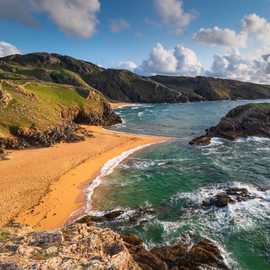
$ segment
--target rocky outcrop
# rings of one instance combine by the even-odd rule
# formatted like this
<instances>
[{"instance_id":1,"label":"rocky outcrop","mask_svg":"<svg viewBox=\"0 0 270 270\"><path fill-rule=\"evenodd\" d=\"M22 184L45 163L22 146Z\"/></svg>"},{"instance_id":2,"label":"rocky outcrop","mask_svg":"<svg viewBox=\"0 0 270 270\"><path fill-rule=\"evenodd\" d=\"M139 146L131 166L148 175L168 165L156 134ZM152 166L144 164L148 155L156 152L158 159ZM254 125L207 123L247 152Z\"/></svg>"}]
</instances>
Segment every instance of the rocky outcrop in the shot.
<instances>
[{"instance_id":1,"label":"rocky outcrop","mask_svg":"<svg viewBox=\"0 0 270 270\"><path fill-rule=\"evenodd\" d=\"M69 143L74 142L78 142L84 140L86 136L90 138L91 134L82 128L77 125L70 123L70 124L53 128L50 128L46 130L42 131L36 128L18 128L11 131L15 137L9 138L0 138L0 147L7 149L22 149L32 147L48 147L61 142L67 142Z\"/></svg>"},{"instance_id":2,"label":"rocky outcrop","mask_svg":"<svg viewBox=\"0 0 270 270\"><path fill-rule=\"evenodd\" d=\"M146 249L142 240L135 235L121 236L109 229L96 228L93 223L87 223L79 222L74 224L67 226L60 230L48 232L35 232L29 227L13 223L4 228L0 229L0 270L9 269L19 270L26 269L47 270L51 269L64 270L80 269L103 270L113 269L118 270L187 270L213 269L222 270L228 270L229 268L225 263L222 255L219 249L215 243L207 239L203 239L197 242L191 241L189 237L184 238L175 245L160 247L149 250Z\"/></svg>"},{"instance_id":3,"label":"rocky outcrop","mask_svg":"<svg viewBox=\"0 0 270 270\"><path fill-rule=\"evenodd\" d=\"M139 270L141 269L130 254L124 242L120 236L109 229L101 229L92 225L82 224L74 224L66 227L58 231L48 232L35 232L30 228L16 224L12 224L7 227L0 230L0 270L5 270L9 269L16 270L48 270L52 269L63 270L82 269L105 270L111 269L120 270Z\"/></svg>"},{"instance_id":4,"label":"rocky outcrop","mask_svg":"<svg viewBox=\"0 0 270 270\"><path fill-rule=\"evenodd\" d=\"M195 139L190 142L190 144L195 145L206 145L210 143L212 137L218 137L233 140L243 137L255 136L260 137L265 137L270 138L270 103L259 103L255 104L249 104L237 107L229 112L226 116L222 118L218 125L206 130L206 134Z\"/></svg>"},{"instance_id":5,"label":"rocky outcrop","mask_svg":"<svg viewBox=\"0 0 270 270\"><path fill-rule=\"evenodd\" d=\"M251 200L256 198L257 197L253 195L245 188L241 188L234 187L226 189L224 192L221 192L217 194L213 197L208 198L208 199L203 201L202 205L204 206L202 207L208 208L214 206L219 208L223 208L228 206L230 204L234 204L238 202L241 202Z\"/></svg>"},{"instance_id":6,"label":"rocky outcrop","mask_svg":"<svg viewBox=\"0 0 270 270\"><path fill-rule=\"evenodd\" d=\"M146 250L141 240L135 236L127 236L123 238L131 254L142 269L149 270L190 270L211 269L228 270L229 268L224 261L224 259L219 249L215 243L207 239L204 239L195 243L193 243L190 239L186 238L185 241L181 241L174 245L155 248L151 250Z\"/></svg>"}]
</instances>

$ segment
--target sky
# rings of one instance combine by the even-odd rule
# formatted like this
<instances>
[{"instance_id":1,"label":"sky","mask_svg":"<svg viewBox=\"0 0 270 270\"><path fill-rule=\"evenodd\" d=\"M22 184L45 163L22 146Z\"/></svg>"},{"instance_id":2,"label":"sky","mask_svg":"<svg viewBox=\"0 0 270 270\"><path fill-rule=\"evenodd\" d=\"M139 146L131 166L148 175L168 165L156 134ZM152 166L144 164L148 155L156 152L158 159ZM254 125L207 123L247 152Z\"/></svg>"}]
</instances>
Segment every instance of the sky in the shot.
<instances>
[{"instance_id":1,"label":"sky","mask_svg":"<svg viewBox=\"0 0 270 270\"><path fill-rule=\"evenodd\" d=\"M148 75L157 74L195 76L201 75L235 79L245 81L270 84L270 0L128 0L0 0L0 57L16 53L23 54L42 51L63 54L86 60L107 68L119 68L128 69L139 74Z\"/></svg>"}]
</instances>

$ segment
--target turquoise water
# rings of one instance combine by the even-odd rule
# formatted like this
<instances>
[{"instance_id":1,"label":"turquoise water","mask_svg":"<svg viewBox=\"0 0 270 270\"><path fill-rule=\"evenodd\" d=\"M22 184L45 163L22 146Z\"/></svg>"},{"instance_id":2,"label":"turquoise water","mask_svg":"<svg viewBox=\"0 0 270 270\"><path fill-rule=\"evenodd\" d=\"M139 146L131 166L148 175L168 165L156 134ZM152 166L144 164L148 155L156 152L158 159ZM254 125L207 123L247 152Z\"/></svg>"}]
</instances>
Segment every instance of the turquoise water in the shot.
<instances>
[{"instance_id":1,"label":"turquoise water","mask_svg":"<svg viewBox=\"0 0 270 270\"><path fill-rule=\"evenodd\" d=\"M211 145L206 147L192 147L187 144L193 137L203 134L204 129L216 124L223 115L231 109L247 101L225 101L223 102L214 102L179 104L150 105L138 106L117 110L124 120L124 124L113 129L137 133L173 136L177 138L168 143L149 147L132 155L118 166L111 174L103 178L101 184L95 191L93 198L94 205L98 211L120 208L125 209L127 213L138 207L152 207L156 212L147 214L134 223L117 222L109 225L120 231L135 233L141 236L149 247L175 242L182 234L188 234L195 238L208 237L216 241L224 251L224 255L234 269L270 270L270 192L266 190L270 187L270 140L254 138L232 142L220 139L214 139ZM214 209L206 210L201 208L201 202L207 197L223 190L229 186L241 186L245 187L262 198L234 204L224 209Z\"/></svg>"}]
</instances>

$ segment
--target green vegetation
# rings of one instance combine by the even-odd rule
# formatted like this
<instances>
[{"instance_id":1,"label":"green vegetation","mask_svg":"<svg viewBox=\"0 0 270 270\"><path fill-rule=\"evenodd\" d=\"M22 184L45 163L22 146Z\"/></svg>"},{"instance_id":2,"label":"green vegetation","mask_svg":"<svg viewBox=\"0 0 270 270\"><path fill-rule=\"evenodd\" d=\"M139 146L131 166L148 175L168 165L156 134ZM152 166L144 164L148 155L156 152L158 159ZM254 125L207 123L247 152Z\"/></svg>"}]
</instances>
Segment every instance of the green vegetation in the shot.
<instances>
[{"instance_id":1,"label":"green vegetation","mask_svg":"<svg viewBox=\"0 0 270 270\"><path fill-rule=\"evenodd\" d=\"M39 54L32 54L23 56L17 55L4 58L0 58L0 146L11 145L6 147L16 147L20 142L14 144L3 140L9 139L17 137L19 133L32 138L31 140L36 142L51 140L47 137L53 136L53 141L59 141L61 137L59 133L63 133L63 137L67 136L62 132L71 132L71 130L67 131L60 131L55 129L68 127L72 128L71 122L88 124L103 125L108 125L119 123L120 119L111 109L106 99L103 95L84 80L89 74L93 74L100 71L98 67L86 62L73 59L69 57L41 53ZM47 132L46 136L41 136L43 132ZM37 134L42 138L37 140Z\"/></svg>"},{"instance_id":2,"label":"green vegetation","mask_svg":"<svg viewBox=\"0 0 270 270\"><path fill-rule=\"evenodd\" d=\"M8 95L12 98L7 105L0 107L0 135L10 135L10 131L15 128L32 128L34 127L40 130L44 130L61 124L65 120L62 113L65 112L79 110L87 113L91 113L102 116L105 99L98 93L94 91L91 92L86 89L82 89L72 86L45 82L31 81L30 82L20 81L2 80L0 88ZM86 95L88 99L85 98Z\"/></svg>"}]
</instances>

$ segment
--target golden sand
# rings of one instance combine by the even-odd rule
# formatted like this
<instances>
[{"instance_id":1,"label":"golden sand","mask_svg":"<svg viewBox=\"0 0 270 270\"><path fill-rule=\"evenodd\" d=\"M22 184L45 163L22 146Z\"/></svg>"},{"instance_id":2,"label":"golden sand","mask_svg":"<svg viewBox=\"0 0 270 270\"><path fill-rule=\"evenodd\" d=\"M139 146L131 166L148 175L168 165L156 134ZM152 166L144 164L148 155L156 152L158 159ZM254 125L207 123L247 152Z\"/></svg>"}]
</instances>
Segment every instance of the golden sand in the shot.
<instances>
[{"instance_id":1,"label":"golden sand","mask_svg":"<svg viewBox=\"0 0 270 270\"><path fill-rule=\"evenodd\" d=\"M85 206L85 188L99 173L103 165L108 161L124 152L139 146L155 143L159 143L169 139L167 138L148 136L136 135L111 131L98 127L85 127L93 132L94 137L82 142L69 144L65 143L59 144L53 147L29 150L15 151L9 155L9 160L0 161L0 225L4 224L15 217L18 222L31 225L38 230L53 229L63 226L67 221L72 213L81 209Z\"/></svg>"}]
</instances>

